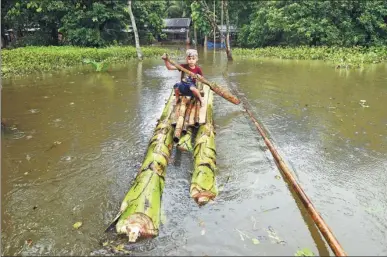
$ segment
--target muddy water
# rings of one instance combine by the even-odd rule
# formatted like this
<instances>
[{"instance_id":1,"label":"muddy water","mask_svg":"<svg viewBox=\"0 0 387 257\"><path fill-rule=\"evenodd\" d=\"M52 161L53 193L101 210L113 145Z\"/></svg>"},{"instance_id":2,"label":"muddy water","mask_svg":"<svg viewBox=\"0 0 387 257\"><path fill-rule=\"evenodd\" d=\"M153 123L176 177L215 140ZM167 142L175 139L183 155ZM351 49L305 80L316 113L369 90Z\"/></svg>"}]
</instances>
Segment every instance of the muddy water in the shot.
<instances>
[{"instance_id":1,"label":"muddy water","mask_svg":"<svg viewBox=\"0 0 387 257\"><path fill-rule=\"evenodd\" d=\"M177 71L167 71L160 60L146 60L142 63L132 61L124 65L117 65L108 73L94 73L88 68L3 81L2 100L2 116L12 128L2 134L1 190L2 224L2 255L88 255L111 254L110 250L100 244L115 237L102 231L115 215L143 158L147 144L172 86L180 78ZM272 140L302 186L349 255L386 255L387 202L386 193L387 180L386 99L387 66L380 65L360 71L337 71L324 62L260 60L237 60L227 65L224 53L200 51L200 62L207 78L235 88L247 98L253 112L268 131ZM121 237L112 244L124 243L125 249L139 255L293 255L299 248L308 248L318 255L333 255L303 208L289 190L264 143L242 108L215 96L214 101L215 111L218 181L221 191L215 202L200 208L189 197L190 173L192 169L192 155L174 150L168 169L165 190L163 196L163 222L159 237L129 245ZM72 225L80 220L83 225L77 231ZM360 100L366 100L367 107L360 106Z\"/></svg>"}]
</instances>

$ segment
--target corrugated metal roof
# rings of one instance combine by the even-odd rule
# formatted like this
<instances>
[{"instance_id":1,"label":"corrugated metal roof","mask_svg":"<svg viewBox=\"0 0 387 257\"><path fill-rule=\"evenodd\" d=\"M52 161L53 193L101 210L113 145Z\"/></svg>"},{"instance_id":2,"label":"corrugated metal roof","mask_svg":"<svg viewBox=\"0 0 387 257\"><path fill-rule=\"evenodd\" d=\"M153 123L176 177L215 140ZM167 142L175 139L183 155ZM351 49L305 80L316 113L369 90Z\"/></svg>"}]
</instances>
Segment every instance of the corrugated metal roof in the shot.
<instances>
[{"instance_id":1,"label":"corrugated metal roof","mask_svg":"<svg viewBox=\"0 0 387 257\"><path fill-rule=\"evenodd\" d=\"M164 19L165 26L168 27L172 28L177 27L186 27L186 28L190 26L191 19L189 18L171 18L169 19Z\"/></svg>"},{"instance_id":2,"label":"corrugated metal roof","mask_svg":"<svg viewBox=\"0 0 387 257\"><path fill-rule=\"evenodd\" d=\"M182 29L162 29L162 32L167 33L173 33L182 34L186 33L187 30L184 28L180 28Z\"/></svg>"}]
</instances>

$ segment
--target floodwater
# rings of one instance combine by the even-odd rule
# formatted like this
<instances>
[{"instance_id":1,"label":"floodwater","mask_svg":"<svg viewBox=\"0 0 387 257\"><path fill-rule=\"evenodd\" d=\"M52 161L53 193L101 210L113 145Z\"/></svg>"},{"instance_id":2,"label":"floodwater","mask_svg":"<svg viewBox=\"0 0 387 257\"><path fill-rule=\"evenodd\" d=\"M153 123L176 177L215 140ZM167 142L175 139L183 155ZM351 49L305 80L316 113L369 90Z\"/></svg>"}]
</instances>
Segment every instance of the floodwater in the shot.
<instances>
[{"instance_id":1,"label":"floodwater","mask_svg":"<svg viewBox=\"0 0 387 257\"><path fill-rule=\"evenodd\" d=\"M215 95L214 104L218 174L217 183L221 190L214 202L200 208L189 196L190 174L192 170L192 154L175 150L168 168L163 199L163 224L157 238L128 245L127 239L103 231L115 215L142 161L146 148L173 84L179 79L178 71L168 71L160 58L139 62L134 60L122 65L114 65L109 73L93 73L89 67L57 73L3 80L2 99L2 116L10 127L2 134L1 163L1 251L2 255L112 255L111 249L123 243L124 249L135 255L294 255L299 249L308 248L317 255L334 255L299 201L289 189L264 142L241 105L236 106ZM228 64L224 52L200 51L200 63L207 79L234 88L247 100L253 113L268 132L273 143L348 255L387 255L387 109L387 65L368 66L363 70L335 70L333 65L318 61L253 60L237 59ZM77 230L72 225L79 220L83 225ZM107 240L114 241L106 247L101 244Z\"/></svg>"}]
</instances>

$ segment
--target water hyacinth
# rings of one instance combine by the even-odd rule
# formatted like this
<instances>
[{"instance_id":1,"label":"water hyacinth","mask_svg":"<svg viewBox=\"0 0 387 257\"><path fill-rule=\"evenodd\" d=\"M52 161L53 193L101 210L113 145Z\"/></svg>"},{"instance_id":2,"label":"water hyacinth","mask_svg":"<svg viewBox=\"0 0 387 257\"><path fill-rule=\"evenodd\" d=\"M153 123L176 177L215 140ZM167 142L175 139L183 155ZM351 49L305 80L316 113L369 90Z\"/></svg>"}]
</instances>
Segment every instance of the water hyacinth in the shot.
<instances>
[{"instance_id":1,"label":"water hyacinth","mask_svg":"<svg viewBox=\"0 0 387 257\"><path fill-rule=\"evenodd\" d=\"M2 49L1 54L2 63L1 70L3 78L20 75L24 75L39 72L49 72L79 65L87 65L82 61L89 59L98 62L103 61L107 63L123 62L133 58L137 58L136 50L133 46L119 47L95 48L91 48L68 46L50 46L48 47L26 47L7 50L9 49ZM144 57L158 57L168 50L162 48L152 47L142 47Z\"/></svg>"},{"instance_id":2,"label":"water hyacinth","mask_svg":"<svg viewBox=\"0 0 387 257\"><path fill-rule=\"evenodd\" d=\"M298 47L270 47L250 49L237 48L233 49L233 53L236 57L245 58L260 58L264 57L285 59L306 60L321 60L330 62L337 68L361 68L365 64L381 63L387 60L387 47L353 47L349 48L341 47L325 47L327 46L315 47L302 46Z\"/></svg>"}]
</instances>

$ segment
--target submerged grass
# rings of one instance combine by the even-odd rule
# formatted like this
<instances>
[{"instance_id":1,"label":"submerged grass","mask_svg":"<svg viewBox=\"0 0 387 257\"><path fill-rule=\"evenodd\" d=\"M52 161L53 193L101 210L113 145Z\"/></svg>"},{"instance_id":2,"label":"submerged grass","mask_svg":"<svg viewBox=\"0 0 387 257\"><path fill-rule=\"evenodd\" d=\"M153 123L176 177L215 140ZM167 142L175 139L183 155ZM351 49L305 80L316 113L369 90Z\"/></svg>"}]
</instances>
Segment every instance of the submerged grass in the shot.
<instances>
[{"instance_id":1,"label":"submerged grass","mask_svg":"<svg viewBox=\"0 0 387 257\"><path fill-rule=\"evenodd\" d=\"M66 46L52 46L48 47L26 47L9 50L3 49L1 52L2 65L1 66L2 77L4 78L29 74L37 72L47 72L80 65L84 65L83 60L86 59L90 59L98 62L102 61L110 63L125 61L137 57L136 51L135 47L130 46L124 47L90 48ZM170 51L162 48L151 47L142 47L144 58L160 56L165 52Z\"/></svg>"},{"instance_id":2,"label":"submerged grass","mask_svg":"<svg viewBox=\"0 0 387 257\"><path fill-rule=\"evenodd\" d=\"M247 58L260 58L264 57L285 59L308 60L321 60L330 62L337 68L362 68L366 64L380 63L387 60L387 47L353 47L349 48L339 47L327 47L324 46L320 47L270 47L250 49L237 48L233 49L233 53L236 57Z\"/></svg>"}]
</instances>

